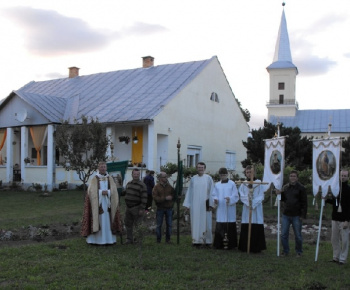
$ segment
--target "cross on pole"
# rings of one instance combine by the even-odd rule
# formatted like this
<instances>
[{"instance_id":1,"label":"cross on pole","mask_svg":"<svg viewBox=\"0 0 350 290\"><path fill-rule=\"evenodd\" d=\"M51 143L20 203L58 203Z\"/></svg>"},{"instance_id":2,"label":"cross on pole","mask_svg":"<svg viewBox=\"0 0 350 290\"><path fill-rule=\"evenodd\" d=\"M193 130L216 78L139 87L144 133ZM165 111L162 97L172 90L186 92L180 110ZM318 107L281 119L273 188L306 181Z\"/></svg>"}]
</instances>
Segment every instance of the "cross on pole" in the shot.
<instances>
[{"instance_id":1,"label":"cross on pole","mask_svg":"<svg viewBox=\"0 0 350 290\"><path fill-rule=\"evenodd\" d=\"M248 200L249 204L249 218L248 231L247 250L248 255L250 252L251 235L252 221L252 213L253 209L252 205L254 189L260 185L265 184L269 184L265 182L254 182L255 171L254 170L254 166L252 166L251 171L250 180L248 181L237 182L237 184L243 184L249 188ZM254 187L255 183L257 186Z\"/></svg>"}]
</instances>

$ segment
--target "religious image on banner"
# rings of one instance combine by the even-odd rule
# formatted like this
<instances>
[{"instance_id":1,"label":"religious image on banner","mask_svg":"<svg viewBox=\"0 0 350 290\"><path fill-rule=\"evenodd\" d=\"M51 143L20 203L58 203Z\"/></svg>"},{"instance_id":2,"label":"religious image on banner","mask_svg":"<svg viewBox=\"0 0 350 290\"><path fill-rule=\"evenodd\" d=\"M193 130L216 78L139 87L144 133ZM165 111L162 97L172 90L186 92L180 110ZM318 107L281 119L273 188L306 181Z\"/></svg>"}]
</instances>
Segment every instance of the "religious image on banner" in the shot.
<instances>
[{"instance_id":1,"label":"religious image on banner","mask_svg":"<svg viewBox=\"0 0 350 290\"><path fill-rule=\"evenodd\" d=\"M281 171L281 167L282 153L278 150L273 150L270 157L270 168L272 173L275 174L275 175L280 173Z\"/></svg>"},{"instance_id":2,"label":"religious image on banner","mask_svg":"<svg viewBox=\"0 0 350 290\"><path fill-rule=\"evenodd\" d=\"M321 152L317 158L316 163L316 167L317 173L320 179L323 180L327 180L331 179L334 175L336 171L336 159L332 151L326 150L325 150Z\"/></svg>"},{"instance_id":3,"label":"religious image on banner","mask_svg":"<svg viewBox=\"0 0 350 290\"><path fill-rule=\"evenodd\" d=\"M330 187L334 196L338 196L339 192L339 176L341 140L340 138L328 138L330 139L317 140L313 140L313 192L314 196L318 194L320 187L322 192L322 196L324 197L328 194L328 190Z\"/></svg>"},{"instance_id":4,"label":"religious image on banner","mask_svg":"<svg viewBox=\"0 0 350 290\"><path fill-rule=\"evenodd\" d=\"M283 177L285 146L285 137L279 137L271 139L265 141L265 148L264 175L263 182L273 183L277 189L281 189L283 185Z\"/></svg>"}]
</instances>

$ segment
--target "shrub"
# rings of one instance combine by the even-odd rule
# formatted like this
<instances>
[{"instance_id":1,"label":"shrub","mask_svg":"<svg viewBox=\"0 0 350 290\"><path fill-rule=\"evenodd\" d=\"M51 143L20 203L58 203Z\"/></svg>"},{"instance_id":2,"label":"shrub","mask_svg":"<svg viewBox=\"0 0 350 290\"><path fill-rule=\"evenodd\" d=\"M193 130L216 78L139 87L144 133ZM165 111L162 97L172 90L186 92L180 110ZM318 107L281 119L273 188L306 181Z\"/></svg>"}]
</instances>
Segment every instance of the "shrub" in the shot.
<instances>
[{"instance_id":1,"label":"shrub","mask_svg":"<svg viewBox=\"0 0 350 290\"><path fill-rule=\"evenodd\" d=\"M170 176L174 173L177 172L178 168L177 164L169 162L167 163L163 166L160 167L160 170L166 173L167 173L168 176Z\"/></svg>"},{"instance_id":2,"label":"shrub","mask_svg":"<svg viewBox=\"0 0 350 290\"><path fill-rule=\"evenodd\" d=\"M68 182L66 181L59 183L59 189L68 189Z\"/></svg>"},{"instance_id":3,"label":"shrub","mask_svg":"<svg viewBox=\"0 0 350 290\"><path fill-rule=\"evenodd\" d=\"M197 169L194 167L184 167L183 170L184 178L190 178L195 175L197 174Z\"/></svg>"},{"instance_id":4,"label":"shrub","mask_svg":"<svg viewBox=\"0 0 350 290\"><path fill-rule=\"evenodd\" d=\"M39 183L32 183L32 188L33 188L37 191L39 192L42 191L42 185Z\"/></svg>"}]
</instances>

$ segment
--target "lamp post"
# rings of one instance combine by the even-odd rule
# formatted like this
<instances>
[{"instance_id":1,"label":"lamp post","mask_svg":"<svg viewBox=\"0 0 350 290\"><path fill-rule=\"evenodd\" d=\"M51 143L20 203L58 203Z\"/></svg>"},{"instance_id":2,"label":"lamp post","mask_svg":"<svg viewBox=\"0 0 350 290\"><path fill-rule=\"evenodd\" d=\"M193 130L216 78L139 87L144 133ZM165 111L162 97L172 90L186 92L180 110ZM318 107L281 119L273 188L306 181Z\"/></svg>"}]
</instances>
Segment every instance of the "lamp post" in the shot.
<instances>
[{"instance_id":1,"label":"lamp post","mask_svg":"<svg viewBox=\"0 0 350 290\"><path fill-rule=\"evenodd\" d=\"M114 143L112 142L110 143L111 155L111 159L114 163Z\"/></svg>"},{"instance_id":2,"label":"lamp post","mask_svg":"<svg viewBox=\"0 0 350 290\"><path fill-rule=\"evenodd\" d=\"M177 205L177 244L179 244L180 238L180 230L179 232L180 226L180 200L182 192L182 180L183 176L182 171L182 161L180 161L180 149L181 147L180 138L178 138L177 148L178 160L178 172L176 189L177 201L176 199Z\"/></svg>"}]
</instances>

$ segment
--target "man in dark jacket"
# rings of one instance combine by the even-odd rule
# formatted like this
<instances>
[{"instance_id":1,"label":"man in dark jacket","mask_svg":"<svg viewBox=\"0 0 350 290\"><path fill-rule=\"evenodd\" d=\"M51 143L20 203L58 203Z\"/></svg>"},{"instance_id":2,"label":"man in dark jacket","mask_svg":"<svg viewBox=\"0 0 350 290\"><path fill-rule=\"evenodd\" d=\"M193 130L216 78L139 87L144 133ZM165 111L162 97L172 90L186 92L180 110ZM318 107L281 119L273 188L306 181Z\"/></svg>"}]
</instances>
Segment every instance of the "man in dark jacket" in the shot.
<instances>
[{"instance_id":1,"label":"man in dark jacket","mask_svg":"<svg viewBox=\"0 0 350 290\"><path fill-rule=\"evenodd\" d=\"M148 171L146 171L146 175L143 181L146 185L147 189L147 201L145 210L147 211L152 207L153 199L152 195L152 191L155 185L154 178L154 173L156 173L152 170Z\"/></svg>"},{"instance_id":2,"label":"man in dark jacket","mask_svg":"<svg viewBox=\"0 0 350 290\"><path fill-rule=\"evenodd\" d=\"M332 234L331 239L333 251L333 258L331 261L335 263L339 263L339 265L343 265L347 260L349 245L349 232L350 210L350 188L348 184L349 174L349 170L343 170L340 172L341 176L341 190L340 194L335 198L331 193L326 200L326 203L330 203L333 205L332 218Z\"/></svg>"},{"instance_id":3,"label":"man in dark jacket","mask_svg":"<svg viewBox=\"0 0 350 290\"><path fill-rule=\"evenodd\" d=\"M167 178L167 174L165 172L161 172L158 176L158 182L153 189L153 198L157 206L156 218L157 222L156 234L157 238L157 242L160 243L161 241L161 236L163 220L164 216L166 221L166 243L170 243L170 240L172 228L172 218L173 212L174 196L175 192L173 187L169 183Z\"/></svg>"},{"instance_id":4,"label":"man in dark jacket","mask_svg":"<svg viewBox=\"0 0 350 290\"><path fill-rule=\"evenodd\" d=\"M306 218L307 210L307 197L306 193L305 188L302 184L298 182L298 171L292 170L289 175L289 183L284 186L283 187L281 192L277 191L277 194L281 193L281 201L283 202L282 227L281 238L283 249L282 257L288 255L290 250L289 245L289 233L290 225L292 225L294 233L295 239L295 249L298 258L302 255L302 236L301 232L302 226L302 219Z\"/></svg>"}]
</instances>

